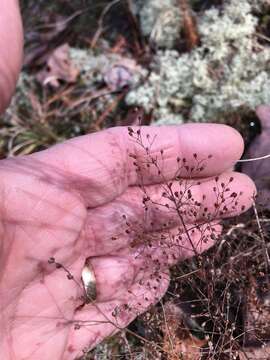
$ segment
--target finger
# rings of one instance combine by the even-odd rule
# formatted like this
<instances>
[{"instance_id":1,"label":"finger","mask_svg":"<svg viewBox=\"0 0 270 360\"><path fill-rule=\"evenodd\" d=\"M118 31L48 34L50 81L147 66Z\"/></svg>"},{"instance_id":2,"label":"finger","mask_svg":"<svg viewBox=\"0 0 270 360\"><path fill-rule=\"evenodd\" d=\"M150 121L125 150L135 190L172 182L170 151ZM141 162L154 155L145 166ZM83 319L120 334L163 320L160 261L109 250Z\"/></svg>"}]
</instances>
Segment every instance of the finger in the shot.
<instances>
[{"instance_id":1,"label":"finger","mask_svg":"<svg viewBox=\"0 0 270 360\"><path fill-rule=\"evenodd\" d=\"M162 272L154 278L147 274L145 274L144 282L134 284L122 298L113 301L86 305L82 310L76 312L73 321L74 326L70 330L69 338L67 344L66 351L63 358L67 360L73 360L78 357L83 355L83 350L93 348L106 337L110 336L124 328L137 316L147 310L150 305L157 302L166 292L169 282L169 277L168 272Z\"/></svg>"},{"instance_id":2,"label":"finger","mask_svg":"<svg viewBox=\"0 0 270 360\"><path fill-rule=\"evenodd\" d=\"M150 303L156 302L165 292L168 285L167 268L168 264L173 265L181 258L185 258L194 255L194 247L197 252L201 252L210 247L221 232L221 225L214 223L209 224L205 224L197 228L189 228L189 237L186 233L180 235L178 229L158 235L157 233L152 243L139 244L132 252L134 263L139 270L135 279L136 283L117 300L88 305L76 313L74 319L74 328L71 329L66 356L67 359L72 359L76 356L81 355L81 349L94 347L105 337L113 334L121 329L134 319L137 315L146 310ZM192 239L192 245L188 242Z\"/></svg>"},{"instance_id":3,"label":"finger","mask_svg":"<svg viewBox=\"0 0 270 360\"><path fill-rule=\"evenodd\" d=\"M97 285L97 301L110 301L114 299L121 298L127 291L133 283L141 283L145 278L147 274L154 278L162 271L167 271L168 267L174 265L179 261L199 254L210 248L218 238L222 230L222 226L217 222L213 221L205 224L187 226L185 233L178 227L154 233L148 234L141 238L135 239L133 246L114 252L119 255L91 258L91 264L96 275Z\"/></svg>"},{"instance_id":4,"label":"finger","mask_svg":"<svg viewBox=\"0 0 270 360\"><path fill-rule=\"evenodd\" d=\"M99 256L92 256L92 254L84 252L77 260L69 264L62 264L58 262L57 258L42 266L42 267L46 273L50 270L50 276L55 275L54 279L57 285L60 279L55 276L60 276L66 286L68 278L70 287L76 288L77 294L73 299L76 303L76 307L82 305L82 302L85 297L85 291L82 279L82 272L87 258L90 263L91 270L95 279L97 294L97 301L102 302L115 299L122 296L134 282L134 280L138 271L138 266L133 262L133 258L125 251L116 253L115 251L115 255ZM58 271L55 273L55 268Z\"/></svg>"},{"instance_id":5,"label":"finger","mask_svg":"<svg viewBox=\"0 0 270 360\"><path fill-rule=\"evenodd\" d=\"M161 271L166 269L180 260L199 254L211 247L218 238L222 229L221 225L217 222L212 221L198 225L190 225L186 227L185 231L178 227L161 231L146 234L140 238L134 239L133 245L114 252L115 255L105 256L91 257L90 261L96 278L97 298L98 302L110 301L123 296L133 283L138 282L145 277L145 273L149 274L153 277Z\"/></svg>"},{"instance_id":6,"label":"finger","mask_svg":"<svg viewBox=\"0 0 270 360\"><path fill-rule=\"evenodd\" d=\"M214 245L222 231L222 225L216 221L211 221L211 222L198 225L191 225L187 227L185 232L178 228L175 228L152 234L152 236L144 239L144 242L138 242L134 248L132 253L135 260L135 264L140 268L134 281L138 281L138 277L145 272L151 272L154 274L175 264L178 262L202 253Z\"/></svg>"},{"instance_id":7,"label":"finger","mask_svg":"<svg viewBox=\"0 0 270 360\"><path fill-rule=\"evenodd\" d=\"M264 128L268 128L269 127L269 123L270 109L269 105L261 105L256 108L256 113L258 116L260 120L262 125Z\"/></svg>"},{"instance_id":8,"label":"finger","mask_svg":"<svg viewBox=\"0 0 270 360\"><path fill-rule=\"evenodd\" d=\"M245 174L229 172L216 177L199 181L189 180L174 181L171 185L153 185L145 187L143 191L137 187L131 187L121 196L114 201L114 206L105 205L88 212L86 223L86 231L87 237L96 239L89 244L89 250L92 254L100 255L120 249L133 242L134 237L143 237L147 233L164 229L169 229L178 226L183 230L183 222L186 224L208 222L214 219L219 219L237 215L251 206L256 190L253 182ZM148 202L143 201L147 196Z\"/></svg>"},{"instance_id":9,"label":"finger","mask_svg":"<svg viewBox=\"0 0 270 360\"><path fill-rule=\"evenodd\" d=\"M15 87L20 68L21 67L23 47L22 25L19 10L18 0L1 0L0 5L0 31L1 35L0 40L0 113L7 107Z\"/></svg>"},{"instance_id":10,"label":"finger","mask_svg":"<svg viewBox=\"0 0 270 360\"><path fill-rule=\"evenodd\" d=\"M100 256L91 258L90 262L94 272L96 280L97 296L97 301L101 302L110 301L114 300L123 296L131 286L134 283L135 273L136 270L134 265L131 260L127 257L115 256Z\"/></svg>"},{"instance_id":11,"label":"finger","mask_svg":"<svg viewBox=\"0 0 270 360\"><path fill-rule=\"evenodd\" d=\"M252 180L247 176L241 173L231 172L226 172L217 177L197 180L191 179L182 179L164 184L146 186L142 189L138 187L131 187L121 196L114 203L116 207L112 210L114 222L124 217L132 224L143 220L145 230L150 231L163 229L165 227L173 227L181 223L180 216L185 223L193 223L206 219L210 219L224 218L237 215L251 206L256 193L256 189ZM105 205L102 209L105 211L110 208ZM94 210L88 212L94 216Z\"/></svg>"},{"instance_id":12,"label":"finger","mask_svg":"<svg viewBox=\"0 0 270 360\"><path fill-rule=\"evenodd\" d=\"M189 176L206 177L216 175L231 167L236 160L241 156L243 149L243 141L239 133L227 126L215 124L186 124L181 126L147 127L135 128L131 136L126 127L120 127L73 139L31 156L32 160L37 162L36 167L47 171L47 176L55 177L61 173L68 186L78 189L89 207L95 207L111 200L124 192L128 186L142 183L147 184L161 183L165 180L173 179L177 174L181 176ZM193 167L194 174L189 173ZM151 163L154 158L156 163Z\"/></svg>"}]
</instances>

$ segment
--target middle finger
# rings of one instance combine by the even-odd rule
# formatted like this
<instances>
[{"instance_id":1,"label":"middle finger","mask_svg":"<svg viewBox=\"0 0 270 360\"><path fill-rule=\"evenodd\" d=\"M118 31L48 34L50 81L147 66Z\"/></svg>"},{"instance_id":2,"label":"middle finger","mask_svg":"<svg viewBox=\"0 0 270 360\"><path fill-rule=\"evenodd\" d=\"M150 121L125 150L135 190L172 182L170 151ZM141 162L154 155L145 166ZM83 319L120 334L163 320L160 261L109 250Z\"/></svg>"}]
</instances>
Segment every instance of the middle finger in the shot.
<instances>
[{"instance_id":1,"label":"middle finger","mask_svg":"<svg viewBox=\"0 0 270 360\"><path fill-rule=\"evenodd\" d=\"M184 231L184 224L201 223L236 215L251 206L255 190L253 182L244 174L232 172L227 172L218 177L205 180L183 179L165 184L148 186L143 188L131 187L121 196L111 203L89 210L85 224L86 238L91 239L88 244L88 250L92 257L111 253L129 245L136 236L143 236L147 233L178 227Z\"/></svg>"}]
</instances>

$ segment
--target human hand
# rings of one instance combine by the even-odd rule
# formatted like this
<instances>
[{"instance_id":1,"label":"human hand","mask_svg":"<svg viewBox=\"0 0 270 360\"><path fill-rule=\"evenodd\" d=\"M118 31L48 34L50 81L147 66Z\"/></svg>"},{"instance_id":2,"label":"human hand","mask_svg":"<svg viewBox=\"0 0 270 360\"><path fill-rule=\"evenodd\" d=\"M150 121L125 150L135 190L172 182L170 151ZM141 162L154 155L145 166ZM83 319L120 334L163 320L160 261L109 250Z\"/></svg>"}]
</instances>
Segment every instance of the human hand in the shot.
<instances>
[{"instance_id":1,"label":"human hand","mask_svg":"<svg viewBox=\"0 0 270 360\"><path fill-rule=\"evenodd\" d=\"M169 282L168 267L179 260L207 249L221 230L218 218L238 213L243 205L249 207L254 187L249 179L240 174L234 174L230 193L242 191L241 205L232 210L233 202L222 216L213 205L216 197L212 190L214 181L212 177L220 174L220 183L231 177L231 173L226 171L241 154L242 144L240 137L234 131L224 127L209 125L189 125L176 128L156 128L142 129L144 133L157 134L157 138L152 147L150 157L159 154L161 149L162 178L157 174L156 167L146 169L143 179L148 185L140 189L141 177L128 155L131 151L141 155L140 166L145 158L150 158L142 147L127 135L127 129L119 128L72 140L49 150L25 157L0 162L0 315L0 355L6 360L18 360L75 359L84 347L92 347L105 337L128 324L134 317L160 298L165 292ZM207 162L205 170L200 173L201 186L189 179L181 184L192 184L192 193L195 199L200 199L202 194L208 195L197 209L207 207L212 219L211 228L207 231L207 221L203 220L201 226L192 234L193 223L197 223L201 219L202 213L187 212L184 216L191 234L192 244L179 216L174 209L161 206L169 201L161 196L164 188L168 190L167 181L174 178L179 165L176 159L179 154L187 159L187 164L194 161L193 151L202 158L213 155ZM17 0L1 0L0 10L0 112L7 106L15 86L22 58L22 30ZM86 257L90 257L97 280L97 301L83 306L84 293L80 279ZM142 200L147 193L151 198L146 216ZM194 209L193 199L188 199L186 209ZM52 256L61 267L47 263ZM182 240L174 239L180 232L184 234ZM180 185L178 181L172 185L177 189Z\"/></svg>"},{"instance_id":2,"label":"human hand","mask_svg":"<svg viewBox=\"0 0 270 360\"><path fill-rule=\"evenodd\" d=\"M0 81L0 113L6 108L10 100L16 84L22 60L23 46L23 35L21 18L20 17L18 0L1 0L0 5Z\"/></svg>"},{"instance_id":3,"label":"human hand","mask_svg":"<svg viewBox=\"0 0 270 360\"><path fill-rule=\"evenodd\" d=\"M169 266L180 260L205 250L211 246L221 231L220 218L236 215L250 206L255 189L251 180L243 174L231 172L232 166L242 153L243 143L239 134L227 126L211 124L188 124L177 127L141 127L139 138L135 128L133 137L126 127L115 128L70 140L44 151L27 156L4 160L0 164L0 248L0 353L5 360L22 360L73 359L81 355L84 348L93 347L104 338L123 328L137 316L162 297L169 283ZM80 279L85 260L89 257L96 276L97 300L83 306L84 291ZM182 209L162 193L172 188L174 193L183 190ZM227 187L231 188L224 202L222 196L217 208L217 189L222 192ZM202 159L206 159L196 171L189 171ZM52 258L63 267L47 262ZM226 206L225 210L219 212L221 204ZM235 194L239 203L235 206ZM145 205L146 194L150 198ZM149 164L153 158L155 164Z\"/></svg>"}]
</instances>

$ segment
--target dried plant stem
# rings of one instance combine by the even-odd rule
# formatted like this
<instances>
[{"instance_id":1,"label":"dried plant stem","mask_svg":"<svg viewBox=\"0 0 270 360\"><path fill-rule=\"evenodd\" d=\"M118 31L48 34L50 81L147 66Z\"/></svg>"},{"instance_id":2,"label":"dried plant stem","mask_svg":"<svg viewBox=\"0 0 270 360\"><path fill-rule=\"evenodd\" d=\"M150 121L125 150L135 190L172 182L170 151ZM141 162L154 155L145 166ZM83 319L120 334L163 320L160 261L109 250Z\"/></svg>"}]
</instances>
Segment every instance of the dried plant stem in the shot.
<instances>
[{"instance_id":1,"label":"dried plant stem","mask_svg":"<svg viewBox=\"0 0 270 360\"><path fill-rule=\"evenodd\" d=\"M270 158L270 154L265 155L260 157L247 159L242 159L237 161L237 163L240 162L248 162L262 160L269 158Z\"/></svg>"},{"instance_id":2,"label":"dried plant stem","mask_svg":"<svg viewBox=\"0 0 270 360\"><path fill-rule=\"evenodd\" d=\"M198 32L196 20L194 16L192 15L190 5L188 1L189 0L179 0L179 4L181 11L183 19L184 25L184 30L187 40L189 50L191 50L196 47L199 43L200 40Z\"/></svg>"},{"instance_id":3,"label":"dried plant stem","mask_svg":"<svg viewBox=\"0 0 270 360\"><path fill-rule=\"evenodd\" d=\"M181 223L187 236L189 242L191 246L195 256L197 257L198 254L194 245L191 238L187 228L186 224L180 211L178 202L173 193L171 186L168 186L170 185L166 183L166 188L167 186L170 196L171 200L173 203L178 216ZM158 170L160 170L159 167Z\"/></svg>"},{"instance_id":4,"label":"dried plant stem","mask_svg":"<svg viewBox=\"0 0 270 360\"><path fill-rule=\"evenodd\" d=\"M253 209L257 223L260 237L262 242L264 252L264 256L266 265L266 274L267 274L270 267L270 260L268 252L267 245L265 239L263 228L262 228L255 202L253 202Z\"/></svg>"},{"instance_id":5,"label":"dried plant stem","mask_svg":"<svg viewBox=\"0 0 270 360\"><path fill-rule=\"evenodd\" d=\"M132 0L126 0L127 7L128 11L128 16L131 26L131 30L133 34L135 45L134 43L135 47L136 55L138 56L144 52L145 50L145 43L143 39L143 37L141 33L140 27L137 20L132 11Z\"/></svg>"},{"instance_id":6,"label":"dried plant stem","mask_svg":"<svg viewBox=\"0 0 270 360\"><path fill-rule=\"evenodd\" d=\"M145 343L151 345L149 346L153 345L153 343L137 333L133 331L128 328L125 328L126 332L132 335L138 339L139 340ZM161 351L162 352L164 352L164 350L159 344L155 343L155 347Z\"/></svg>"},{"instance_id":7,"label":"dried plant stem","mask_svg":"<svg viewBox=\"0 0 270 360\"><path fill-rule=\"evenodd\" d=\"M132 353L130 344L127 338L126 333L126 329L121 332L121 337L123 340L125 344L125 345L127 348L130 359L131 360L135 360L135 359Z\"/></svg>"},{"instance_id":8,"label":"dried plant stem","mask_svg":"<svg viewBox=\"0 0 270 360\"><path fill-rule=\"evenodd\" d=\"M121 1L122 0L114 0L106 6L103 10L98 22L98 27L96 32L93 37L91 41L91 45L90 46L92 50L96 45L100 37L104 30L103 25L104 19L106 15L114 5Z\"/></svg>"},{"instance_id":9,"label":"dried plant stem","mask_svg":"<svg viewBox=\"0 0 270 360\"><path fill-rule=\"evenodd\" d=\"M171 351L173 354L175 346L174 345L171 334L171 331L170 331L167 319L166 314L162 300L160 302L162 309L164 320L165 327L167 335L169 340Z\"/></svg>"},{"instance_id":10,"label":"dried plant stem","mask_svg":"<svg viewBox=\"0 0 270 360\"><path fill-rule=\"evenodd\" d=\"M102 129L100 129L101 126L109 115L116 109L119 104L120 101L124 98L125 94L125 92L123 92L114 99L103 112L99 117L95 123L95 128L97 131Z\"/></svg>"}]
</instances>

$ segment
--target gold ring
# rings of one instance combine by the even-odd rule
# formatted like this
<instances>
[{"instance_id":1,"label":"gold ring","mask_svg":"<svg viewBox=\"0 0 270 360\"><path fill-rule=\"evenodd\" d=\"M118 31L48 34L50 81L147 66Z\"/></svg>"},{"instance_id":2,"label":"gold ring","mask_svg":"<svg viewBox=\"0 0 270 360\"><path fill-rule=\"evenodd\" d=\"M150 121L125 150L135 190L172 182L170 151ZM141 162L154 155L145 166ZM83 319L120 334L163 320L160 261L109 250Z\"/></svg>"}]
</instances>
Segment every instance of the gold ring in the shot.
<instances>
[{"instance_id":1,"label":"gold ring","mask_svg":"<svg viewBox=\"0 0 270 360\"><path fill-rule=\"evenodd\" d=\"M85 264L83 268L81 277L83 285L85 292L85 302L88 303L95 301L97 297L96 282L96 278L93 267L92 266L90 262L90 258L86 258Z\"/></svg>"}]
</instances>

